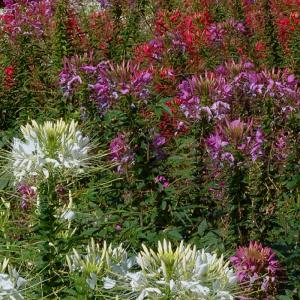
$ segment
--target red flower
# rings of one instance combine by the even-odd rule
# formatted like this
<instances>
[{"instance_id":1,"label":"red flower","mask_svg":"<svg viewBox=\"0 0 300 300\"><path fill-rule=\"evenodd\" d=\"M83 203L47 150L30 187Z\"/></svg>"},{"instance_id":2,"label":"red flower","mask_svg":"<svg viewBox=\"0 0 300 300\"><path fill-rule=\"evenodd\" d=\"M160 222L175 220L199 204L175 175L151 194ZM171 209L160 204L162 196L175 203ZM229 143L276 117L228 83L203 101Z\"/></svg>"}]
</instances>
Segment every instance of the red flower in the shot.
<instances>
[{"instance_id":1,"label":"red flower","mask_svg":"<svg viewBox=\"0 0 300 300\"><path fill-rule=\"evenodd\" d=\"M13 76L14 70L13 66L9 66L5 68L4 71L5 75L8 76Z\"/></svg>"},{"instance_id":2,"label":"red flower","mask_svg":"<svg viewBox=\"0 0 300 300\"><path fill-rule=\"evenodd\" d=\"M11 64L10 66L8 66L4 68L4 72L5 76L4 77L4 81L3 85L6 90L11 89L14 84L14 77L13 79L14 73L14 68Z\"/></svg>"},{"instance_id":3,"label":"red flower","mask_svg":"<svg viewBox=\"0 0 300 300\"><path fill-rule=\"evenodd\" d=\"M262 52L260 51L264 51L266 50L266 46L264 42L260 41L258 41L255 45L255 51Z\"/></svg>"}]
</instances>

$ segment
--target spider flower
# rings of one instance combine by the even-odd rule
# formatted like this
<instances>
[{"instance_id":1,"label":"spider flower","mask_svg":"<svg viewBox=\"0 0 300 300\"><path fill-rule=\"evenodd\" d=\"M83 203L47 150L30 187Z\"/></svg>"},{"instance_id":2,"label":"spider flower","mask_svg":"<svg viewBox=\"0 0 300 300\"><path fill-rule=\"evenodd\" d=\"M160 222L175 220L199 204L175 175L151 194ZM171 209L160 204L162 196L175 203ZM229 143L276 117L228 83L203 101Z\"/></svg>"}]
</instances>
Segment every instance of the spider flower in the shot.
<instances>
[{"instance_id":1,"label":"spider flower","mask_svg":"<svg viewBox=\"0 0 300 300\"><path fill-rule=\"evenodd\" d=\"M20 292L20 289L25 286L26 281L25 279L21 277L15 269L8 265L8 259L5 258L2 264L0 262L0 299L10 299L17 300L24 299L24 298ZM8 272L6 272L6 269L8 269Z\"/></svg>"},{"instance_id":2,"label":"spider flower","mask_svg":"<svg viewBox=\"0 0 300 300\"><path fill-rule=\"evenodd\" d=\"M276 292L276 287L278 283L279 276L281 272L280 264L271 248L267 247L263 247L262 243L254 242L250 242L249 247L239 247L237 250L236 255L230 258L231 262L235 269L237 273L238 282L242 284L243 288L250 292L250 291L261 290L264 297L266 297L269 295L274 295Z\"/></svg>"},{"instance_id":3,"label":"spider flower","mask_svg":"<svg viewBox=\"0 0 300 300\"><path fill-rule=\"evenodd\" d=\"M182 241L177 248L173 249L171 243L164 240L163 242L159 242L157 252L142 245L142 250L135 256L128 257L127 251L121 245L115 248L104 243L102 248L93 242L88 247L86 255L80 255L75 249L73 255L67 257L69 268L72 272L79 272L86 277L86 281L90 288L94 290L97 288L110 297L113 295L121 299L133 299L141 300L146 299L164 299L166 296L169 299L197 299L234 300L234 294L237 290L236 277L232 269L228 268L229 262L225 262L223 256L219 257L215 254L206 253L204 250L197 250L195 246L189 245L185 245ZM102 280L103 284L99 284Z\"/></svg>"},{"instance_id":4,"label":"spider flower","mask_svg":"<svg viewBox=\"0 0 300 300\"><path fill-rule=\"evenodd\" d=\"M208 253L203 250L197 250L195 246L187 245L186 247L182 241L179 246L174 249L169 241L164 240L163 243L159 242L157 251L150 249L143 245L143 250L137 255L137 262L141 269L141 271L131 275L131 285L135 291L139 291L139 300L144 299L150 295L155 299L169 295L176 297L181 297L180 299L234 299L233 292L236 287L236 278L234 273L228 266L230 262L225 262L223 256L219 257L215 254Z\"/></svg>"},{"instance_id":5,"label":"spider flower","mask_svg":"<svg viewBox=\"0 0 300 300\"><path fill-rule=\"evenodd\" d=\"M263 156L264 134L261 128L254 129L252 118L246 123L238 119L231 121L225 118L225 122L219 122L215 128L215 132L210 135L206 140L206 144L207 150L213 160L226 161L231 165L238 161L237 158L239 157L238 153L245 157L249 157L252 161L256 161L259 157Z\"/></svg>"},{"instance_id":6,"label":"spider flower","mask_svg":"<svg viewBox=\"0 0 300 300\"><path fill-rule=\"evenodd\" d=\"M77 123L72 121L68 124L61 120L54 122L46 122L40 125L36 121L21 127L22 139L14 138L11 152L13 173L17 183L29 180L34 177L42 175L47 178L50 170L58 169L61 170L68 170L73 173L80 170L85 166L88 158L89 143L89 139L83 136L77 127Z\"/></svg>"},{"instance_id":7,"label":"spider flower","mask_svg":"<svg viewBox=\"0 0 300 300\"><path fill-rule=\"evenodd\" d=\"M104 288L110 288L115 287L116 281L108 277L108 275L117 274L120 276L124 276L132 266L134 263L134 259L128 257L126 249L123 248L122 244L115 248L105 242L104 242L102 247L98 244L92 239L87 248L86 254L79 254L77 250L73 249L73 255L67 256L67 261L70 272L79 272L86 277L86 281L91 289L95 289L97 285L98 279L102 278L104 282Z\"/></svg>"},{"instance_id":8,"label":"spider flower","mask_svg":"<svg viewBox=\"0 0 300 300\"><path fill-rule=\"evenodd\" d=\"M119 132L115 138L111 140L109 147L112 161L117 163L117 172L121 174L123 174L128 167L134 163L134 154L130 148L130 145L127 143L125 134Z\"/></svg>"}]
</instances>

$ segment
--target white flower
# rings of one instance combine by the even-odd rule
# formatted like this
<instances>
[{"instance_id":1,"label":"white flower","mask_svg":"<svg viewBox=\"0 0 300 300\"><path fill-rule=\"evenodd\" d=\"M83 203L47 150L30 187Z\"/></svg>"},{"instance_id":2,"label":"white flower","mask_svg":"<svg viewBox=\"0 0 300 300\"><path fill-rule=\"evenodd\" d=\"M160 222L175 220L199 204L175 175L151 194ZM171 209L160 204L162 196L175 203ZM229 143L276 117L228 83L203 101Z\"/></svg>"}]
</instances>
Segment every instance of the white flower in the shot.
<instances>
[{"instance_id":1,"label":"white flower","mask_svg":"<svg viewBox=\"0 0 300 300\"><path fill-rule=\"evenodd\" d=\"M9 276L10 275L4 274L1 273L0 276L0 291L6 291L10 292L9 291L14 289L14 285L11 280Z\"/></svg>"},{"instance_id":2,"label":"white flower","mask_svg":"<svg viewBox=\"0 0 300 300\"><path fill-rule=\"evenodd\" d=\"M18 289L25 285L26 281L25 279L19 276L18 272L14 269L11 269L9 266L9 270L8 274L4 273L0 273L0 299L8 299L15 300L24 299L24 298Z\"/></svg>"},{"instance_id":3,"label":"white flower","mask_svg":"<svg viewBox=\"0 0 300 300\"><path fill-rule=\"evenodd\" d=\"M196 281L181 281L180 283L183 288L189 290L193 293L200 297L205 297L209 296L210 292L210 290L209 288L204 286L200 284Z\"/></svg>"},{"instance_id":4,"label":"white flower","mask_svg":"<svg viewBox=\"0 0 300 300\"><path fill-rule=\"evenodd\" d=\"M142 291L136 300L142 300L146 298L150 295L154 293L154 294L161 295L162 295L162 292L157 288L146 288L142 290ZM158 297L157 299L159 299Z\"/></svg>"},{"instance_id":5,"label":"white flower","mask_svg":"<svg viewBox=\"0 0 300 300\"><path fill-rule=\"evenodd\" d=\"M195 246L185 245L182 241L179 246L174 249L171 243L164 240L163 242L159 242L157 251L147 248L144 244L136 257L128 258L127 251L121 246L114 248L111 245L107 247L105 242L103 248L98 245L93 244L88 247L88 255L80 256L74 249L73 264L70 257L68 263L71 271L75 271L74 265L83 274L89 274L86 280L90 287L94 289L97 282L96 276L100 276L103 283L102 287L107 293L113 297L119 295L121 289L128 295L137 300L150 299L161 299L165 297L171 297L173 299L230 300L234 299L233 293L237 291L236 278L235 274L228 266L229 263L224 260L223 256L219 257L215 254L208 253L203 250L197 250ZM131 269L137 264L140 269Z\"/></svg>"},{"instance_id":6,"label":"white flower","mask_svg":"<svg viewBox=\"0 0 300 300\"><path fill-rule=\"evenodd\" d=\"M74 219L76 214L75 213L75 212L71 210L67 210L63 212L61 216L61 219L63 219L67 221L70 221Z\"/></svg>"},{"instance_id":7,"label":"white flower","mask_svg":"<svg viewBox=\"0 0 300 300\"><path fill-rule=\"evenodd\" d=\"M21 182L25 179L41 175L47 178L50 170L58 169L62 170L69 169L72 173L78 171L85 166L88 158L88 152L90 148L88 138L82 136L81 132L77 129L77 123L72 121L68 124L61 120L54 122L46 122L40 126L34 121L30 124L21 127L22 139L14 138L11 151L13 173L17 182Z\"/></svg>"},{"instance_id":8,"label":"white flower","mask_svg":"<svg viewBox=\"0 0 300 300\"><path fill-rule=\"evenodd\" d=\"M157 252L142 245L143 250L137 255L137 262L142 270L139 274L142 278L131 283L135 290L143 290L148 287L159 288L161 292L167 291L175 296L179 295L192 296L197 297L197 299L211 299L217 295L221 297L233 296L230 294L236 287L236 281L235 276L232 270L228 268L228 262L224 262L223 256L219 257L215 254L208 253L203 250L197 250L195 246L185 245L182 241L179 246L174 249L171 244L165 240L159 243Z\"/></svg>"},{"instance_id":9,"label":"white flower","mask_svg":"<svg viewBox=\"0 0 300 300\"><path fill-rule=\"evenodd\" d=\"M116 280L114 280L108 277L105 277L103 280L104 284L103 285L104 289L111 289L115 287L116 285Z\"/></svg>"}]
</instances>

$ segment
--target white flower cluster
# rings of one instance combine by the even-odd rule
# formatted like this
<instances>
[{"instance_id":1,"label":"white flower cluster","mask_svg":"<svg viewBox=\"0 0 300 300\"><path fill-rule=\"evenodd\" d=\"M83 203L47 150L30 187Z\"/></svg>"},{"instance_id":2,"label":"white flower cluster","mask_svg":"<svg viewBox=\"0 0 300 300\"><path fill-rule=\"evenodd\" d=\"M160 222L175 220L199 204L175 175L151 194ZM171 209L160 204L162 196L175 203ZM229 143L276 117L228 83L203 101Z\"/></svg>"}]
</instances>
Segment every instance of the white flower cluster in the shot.
<instances>
[{"instance_id":1,"label":"white flower cluster","mask_svg":"<svg viewBox=\"0 0 300 300\"><path fill-rule=\"evenodd\" d=\"M19 290L23 286L25 285L26 281L24 278L20 277L17 271L9 266L8 265L8 259L4 259L4 260L3 264L0 264L0 300L5 299L17 300L24 299L24 298ZM7 267L8 267L8 274L4 272Z\"/></svg>"},{"instance_id":2,"label":"white flower cluster","mask_svg":"<svg viewBox=\"0 0 300 300\"><path fill-rule=\"evenodd\" d=\"M54 122L46 122L41 125L34 121L30 124L21 127L23 139L14 138L11 155L13 172L15 179L17 183L36 176L42 175L48 178L50 169L68 169L73 172L85 166L88 157L89 141L88 137L83 137L81 133L77 128L77 123L72 121L68 124L61 120Z\"/></svg>"},{"instance_id":3,"label":"white flower cluster","mask_svg":"<svg viewBox=\"0 0 300 300\"><path fill-rule=\"evenodd\" d=\"M158 251L156 252L143 245L143 249L136 257L129 258L125 249L120 246L114 249L109 245L108 249L105 243L101 251L98 245L97 252L99 253L91 257L89 249L87 255L82 257L75 251L75 255L68 259L69 267L74 271L77 269L84 273L88 274L87 282L91 288L96 289L96 287L115 295L119 292L121 287L124 291L123 295L129 295L131 299L141 300L146 299L165 299L230 300L234 300L234 294L237 290L236 277L233 271L228 266L230 262L225 262L222 256L218 258L216 254L211 254L190 245L185 246L183 242L173 251L171 243L164 240L162 243L158 242ZM100 278L103 280L103 286L96 285ZM130 299L128 298L122 298L122 295L117 294L118 299Z\"/></svg>"}]
</instances>

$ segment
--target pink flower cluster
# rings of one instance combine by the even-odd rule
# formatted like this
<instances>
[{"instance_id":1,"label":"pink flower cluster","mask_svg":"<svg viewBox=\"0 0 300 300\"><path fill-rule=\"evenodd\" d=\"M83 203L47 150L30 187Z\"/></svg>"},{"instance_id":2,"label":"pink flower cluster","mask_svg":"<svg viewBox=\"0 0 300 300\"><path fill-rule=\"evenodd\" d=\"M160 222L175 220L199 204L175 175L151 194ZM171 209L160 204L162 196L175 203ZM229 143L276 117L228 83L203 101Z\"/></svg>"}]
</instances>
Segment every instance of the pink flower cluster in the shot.
<instances>
[{"instance_id":1,"label":"pink flower cluster","mask_svg":"<svg viewBox=\"0 0 300 300\"><path fill-rule=\"evenodd\" d=\"M38 37L42 36L49 27L52 20L53 12L52 6L53 2L52 0L45 0L37 1L23 0L19 1L5 0L6 7L4 13L0 17L0 31L8 34L12 38L14 38L18 35L28 35Z\"/></svg>"},{"instance_id":2,"label":"pink flower cluster","mask_svg":"<svg viewBox=\"0 0 300 300\"><path fill-rule=\"evenodd\" d=\"M221 76L217 76L213 73L208 73L201 77L194 76L180 83L178 87L180 91L178 97L181 101L180 108L187 118L195 120L200 119L204 115L209 119L213 118L218 119L222 119L229 110L230 109L230 105L227 100L231 97L231 86L225 82L225 78Z\"/></svg>"},{"instance_id":3,"label":"pink flower cluster","mask_svg":"<svg viewBox=\"0 0 300 300\"><path fill-rule=\"evenodd\" d=\"M26 209L29 205L30 200L34 199L36 196L36 189L33 187L26 184L20 184L17 189L17 191L21 194L22 198L21 208Z\"/></svg>"},{"instance_id":4,"label":"pink flower cluster","mask_svg":"<svg viewBox=\"0 0 300 300\"><path fill-rule=\"evenodd\" d=\"M118 133L116 138L112 139L110 143L110 152L111 158L113 162L117 163L117 170L120 174L124 173L127 168L134 163L134 155L130 148L129 144L127 143L125 134L123 133Z\"/></svg>"},{"instance_id":5,"label":"pink flower cluster","mask_svg":"<svg viewBox=\"0 0 300 300\"><path fill-rule=\"evenodd\" d=\"M237 277L239 282L243 288L248 290L252 288L257 291L258 286L263 292L265 298L269 295L273 295L276 291L276 286L280 281L279 276L282 272L282 270L274 252L268 247L263 247L262 243L254 242L250 242L249 247L239 247L235 255L230 258L230 260L236 271Z\"/></svg>"},{"instance_id":6,"label":"pink flower cluster","mask_svg":"<svg viewBox=\"0 0 300 300\"><path fill-rule=\"evenodd\" d=\"M235 112L237 106L241 110L259 110L264 103L266 99L272 99L276 114L285 117L299 108L300 102L300 88L295 76L287 70L279 71L272 70L270 71L264 70L256 71L252 62L241 62L239 63L230 62L218 67L215 71L206 73L205 76L194 76L181 82L178 86L179 92L178 98L182 101L180 107L182 111L187 118L195 120L200 119L203 114L210 119L221 119L227 114Z\"/></svg>"},{"instance_id":7,"label":"pink flower cluster","mask_svg":"<svg viewBox=\"0 0 300 300\"><path fill-rule=\"evenodd\" d=\"M158 184L158 182L161 186L160 190L162 191L163 190L169 187L169 183L167 179L164 176L160 175L155 177L154 182Z\"/></svg>"},{"instance_id":8,"label":"pink flower cluster","mask_svg":"<svg viewBox=\"0 0 300 300\"><path fill-rule=\"evenodd\" d=\"M229 164L233 164L238 161L238 155L248 156L254 161L263 154L264 135L261 129L259 128L254 131L253 126L253 122L251 119L247 124L239 119L237 119L229 122L226 118L225 122L217 124L214 133L209 136L206 140L206 146L212 160L225 161L229 163Z\"/></svg>"},{"instance_id":9,"label":"pink flower cluster","mask_svg":"<svg viewBox=\"0 0 300 300\"><path fill-rule=\"evenodd\" d=\"M90 99L96 103L101 113L105 112L110 107L115 103L119 101L122 96L129 95L133 96L134 98L146 101L150 93L149 86L152 80L152 72L148 69L141 69L139 65L129 62L116 65L108 61L103 61L96 65L90 64L80 64L74 62L80 59L65 59L64 68L60 74L60 80L59 82L66 96L70 96L76 93L76 89L86 82L90 93ZM91 62L92 58L89 59Z\"/></svg>"}]
</instances>

